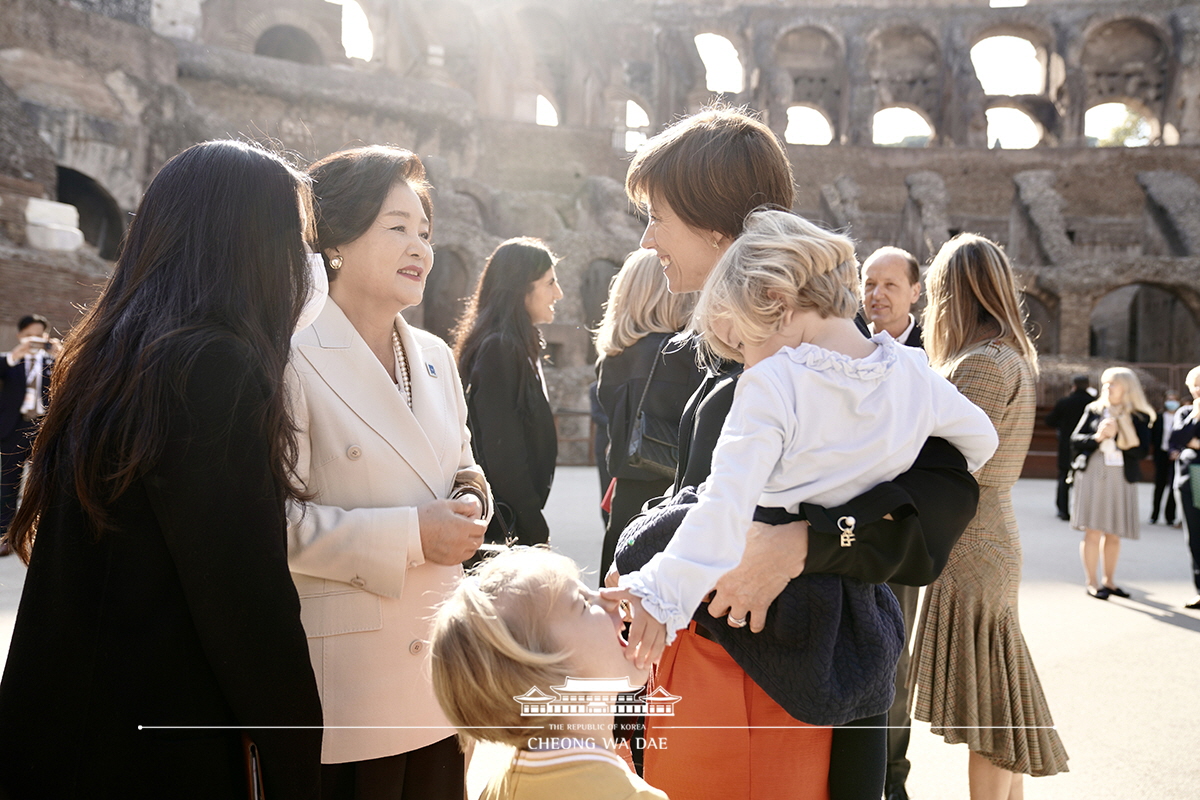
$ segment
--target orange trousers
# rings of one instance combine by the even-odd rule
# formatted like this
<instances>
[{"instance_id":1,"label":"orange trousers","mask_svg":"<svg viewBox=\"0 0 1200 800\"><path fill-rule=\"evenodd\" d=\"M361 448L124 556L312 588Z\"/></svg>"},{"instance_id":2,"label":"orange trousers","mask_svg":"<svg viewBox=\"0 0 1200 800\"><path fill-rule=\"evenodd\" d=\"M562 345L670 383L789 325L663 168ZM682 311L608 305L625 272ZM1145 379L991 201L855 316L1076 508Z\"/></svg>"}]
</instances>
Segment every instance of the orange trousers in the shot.
<instances>
[{"instance_id":1,"label":"orange trousers","mask_svg":"<svg viewBox=\"0 0 1200 800\"><path fill-rule=\"evenodd\" d=\"M694 623L664 652L650 688L660 687L682 699L674 705L674 715L646 717L645 780L674 798L697 800L829 800L828 779L832 737L831 728L810 726L793 718L756 685L719 644L694 634ZM651 739L661 747L649 746Z\"/></svg>"}]
</instances>

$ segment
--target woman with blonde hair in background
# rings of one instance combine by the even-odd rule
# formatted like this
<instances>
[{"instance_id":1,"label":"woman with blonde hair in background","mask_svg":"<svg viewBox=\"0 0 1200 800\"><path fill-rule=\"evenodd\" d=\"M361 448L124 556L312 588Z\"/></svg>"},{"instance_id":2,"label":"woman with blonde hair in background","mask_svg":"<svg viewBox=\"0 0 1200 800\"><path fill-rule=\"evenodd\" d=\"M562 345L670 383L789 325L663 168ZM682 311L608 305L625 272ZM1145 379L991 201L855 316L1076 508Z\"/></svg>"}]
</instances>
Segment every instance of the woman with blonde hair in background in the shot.
<instances>
[{"instance_id":1,"label":"woman with blonde hair in background","mask_svg":"<svg viewBox=\"0 0 1200 800\"><path fill-rule=\"evenodd\" d=\"M673 335L687 327L696 301L696 294L670 294L659 257L651 250L638 250L628 256L612 284L606 308L596 338L599 401L609 419L609 452L603 456L615 482L602 550L601 576L605 575L612 562L618 536L647 500L662 495L672 486L675 463L667 464L670 474L630 464L629 443L637 422L637 410L669 429L677 446L678 424L687 400L699 386L703 376L691 341L667 344Z\"/></svg>"},{"instance_id":2,"label":"woman with blonde hair in background","mask_svg":"<svg viewBox=\"0 0 1200 800\"><path fill-rule=\"evenodd\" d=\"M1149 451L1150 427L1156 416L1135 373L1126 368L1114 367L1102 373L1100 398L1087 407L1072 436L1074 483L1075 488L1070 523L1072 528L1085 532L1080 549L1088 595L1105 601L1111 596L1126 598L1130 595L1113 581L1122 538L1138 539L1140 532L1136 485L1141 476L1141 462ZM1103 555L1103 583L1098 585L1096 577L1102 551Z\"/></svg>"},{"instance_id":3,"label":"woman with blonde hair in background","mask_svg":"<svg viewBox=\"0 0 1200 800\"><path fill-rule=\"evenodd\" d=\"M963 234L944 244L927 273L928 304L922 317L930 363L987 413L999 435L999 450L975 475L980 487L979 510L952 551L942 575L927 588L913 647L910 685L916 685L913 718L925 721L949 743L967 743L971 800L1015 800L1023 796L1022 775L1045 776L1067 770L1067 755L1056 731L1019 623L1017 602L1021 568L1021 550L1010 490L1019 477L1033 430L1038 355L1023 326L1025 318L1010 265L1000 246L975 234Z\"/></svg>"}]
</instances>

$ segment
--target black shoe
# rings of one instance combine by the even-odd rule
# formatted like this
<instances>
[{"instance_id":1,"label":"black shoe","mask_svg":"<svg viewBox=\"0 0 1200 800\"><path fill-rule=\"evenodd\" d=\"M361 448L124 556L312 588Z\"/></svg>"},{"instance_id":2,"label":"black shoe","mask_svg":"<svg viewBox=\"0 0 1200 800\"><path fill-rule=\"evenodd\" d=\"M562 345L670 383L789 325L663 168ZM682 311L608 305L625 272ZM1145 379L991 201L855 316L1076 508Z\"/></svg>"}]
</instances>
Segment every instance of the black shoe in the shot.
<instances>
[{"instance_id":1,"label":"black shoe","mask_svg":"<svg viewBox=\"0 0 1200 800\"><path fill-rule=\"evenodd\" d=\"M1057 515L1059 519L1064 521L1068 521L1070 520L1070 516L1071 515L1067 514L1060 513Z\"/></svg>"},{"instance_id":2,"label":"black shoe","mask_svg":"<svg viewBox=\"0 0 1200 800\"><path fill-rule=\"evenodd\" d=\"M910 800L905 787L903 784L897 784L892 786L886 790L885 796L886 800Z\"/></svg>"},{"instance_id":3,"label":"black shoe","mask_svg":"<svg viewBox=\"0 0 1200 800\"><path fill-rule=\"evenodd\" d=\"M1115 587L1105 587L1110 596L1116 596L1122 598L1129 598L1132 596L1122 588L1114 586Z\"/></svg>"},{"instance_id":4,"label":"black shoe","mask_svg":"<svg viewBox=\"0 0 1200 800\"><path fill-rule=\"evenodd\" d=\"M1088 595L1097 599L1104 600L1108 600L1111 593L1109 589L1105 587L1094 589L1088 586L1087 591Z\"/></svg>"},{"instance_id":5,"label":"black shoe","mask_svg":"<svg viewBox=\"0 0 1200 800\"><path fill-rule=\"evenodd\" d=\"M1152 525L1157 524L1157 518L1153 517L1151 517L1148 523Z\"/></svg>"},{"instance_id":6,"label":"black shoe","mask_svg":"<svg viewBox=\"0 0 1200 800\"><path fill-rule=\"evenodd\" d=\"M1191 609L1200 609L1200 593L1189 602L1184 605L1184 608Z\"/></svg>"}]
</instances>

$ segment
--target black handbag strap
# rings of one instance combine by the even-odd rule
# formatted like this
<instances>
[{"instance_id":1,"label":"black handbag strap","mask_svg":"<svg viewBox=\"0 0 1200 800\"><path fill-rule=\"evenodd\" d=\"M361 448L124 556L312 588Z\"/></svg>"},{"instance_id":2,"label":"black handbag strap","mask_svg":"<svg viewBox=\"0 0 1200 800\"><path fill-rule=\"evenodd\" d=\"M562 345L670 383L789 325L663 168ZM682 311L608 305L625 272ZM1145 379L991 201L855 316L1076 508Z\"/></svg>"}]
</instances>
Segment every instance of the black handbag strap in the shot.
<instances>
[{"instance_id":1,"label":"black handbag strap","mask_svg":"<svg viewBox=\"0 0 1200 800\"><path fill-rule=\"evenodd\" d=\"M645 400L652 382L659 358L661 355L661 350L656 350L650 371L648 376L634 416L635 421L641 417Z\"/></svg>"}]
</instances>

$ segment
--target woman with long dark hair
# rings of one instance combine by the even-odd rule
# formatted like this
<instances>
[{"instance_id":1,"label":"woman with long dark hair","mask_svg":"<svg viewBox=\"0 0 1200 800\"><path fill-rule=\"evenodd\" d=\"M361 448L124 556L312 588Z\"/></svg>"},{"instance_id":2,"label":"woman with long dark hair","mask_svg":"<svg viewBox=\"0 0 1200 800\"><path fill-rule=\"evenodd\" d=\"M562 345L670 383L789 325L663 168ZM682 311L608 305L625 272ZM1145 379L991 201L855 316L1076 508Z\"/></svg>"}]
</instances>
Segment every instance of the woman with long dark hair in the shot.
<instances>
[{"instance_id":1,"label":"woman with long dark hair","mask_svg":"<svg viewBox=\"0 0 1200 800\"><path fill-rule=\"evenodd\" d=\"M540 361L544 343L537 326L554 320L554 305L563 295L554 269L555 257L539 239L519 238L503 242L489 258L468 307L456 329L456 357L467 395L468 411L476 457L491 483L498 508L487 533L489 542L502 542L511 537L524 546L547 542L550 534L542 512L549 495L557 456L557 434Z\"/></svg>"},{"instance_id":2,"label":"woman with long dark hair","mask_svg":"<svg viewBox=\"0 0 1200 800\"><path fill-rule=\"evenodd\" d=\"M462 800L466 766L453 729L433 697L427 643L433 612L462 576L461 563L473 555L482 541L489 502L487 486L472 457L463 394L449 346L437 337L408 325L400 312L421 302L433 263L431 191L421 161L407 149L374 145L335 152L309 167L317 208L317 245L329 273L329 300L313 324L293 337L291 398L301 443L297 474L313 498L290 507L289 554L327 725L322 751L322 798Z\"/></svg>"},{"instance_id":3,"label":"woman with long dark hair","mask_svg":"<svg viewBox=\"0 0 1200 800\"><path fill-rule=\"evenodd\" d=\"M246 797L246 732L255 744L268 797L316 797L322 717L295 590L287 568L285 502L299 494L291 478L298 443L285 399L284 374L292 335L312 286L306 252L309 194L306 179L273 154L243 143L224 141L195 145L167 162L152 181L130 226L111 279L92 308L67 338L54 375L53 400L34 446L25 498L10 531L14 548L29 566L0 693L0 787L12 797L153 796Z\"/></svg>"}]
</instances>

